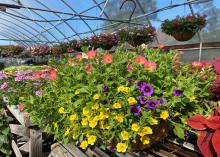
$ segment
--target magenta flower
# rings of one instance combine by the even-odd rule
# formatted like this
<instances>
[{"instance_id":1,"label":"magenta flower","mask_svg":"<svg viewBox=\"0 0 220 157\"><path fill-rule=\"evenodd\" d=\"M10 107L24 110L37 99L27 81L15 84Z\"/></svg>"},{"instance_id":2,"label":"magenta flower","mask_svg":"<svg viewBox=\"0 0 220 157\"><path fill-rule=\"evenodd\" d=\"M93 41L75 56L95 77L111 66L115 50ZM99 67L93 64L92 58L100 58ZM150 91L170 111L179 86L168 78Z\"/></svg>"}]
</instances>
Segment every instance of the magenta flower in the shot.
<instances>
[{"instance_id":1,"label":"magenta flower","mask_svg":"<svg viewBox=\"0 0 220 157\"><path fill-rule=\"evenodd\" d=\"M147 100L147 97L145 96L139 96L139 100L140 104L146 104Z\"/></svg>"},{"instance_id":2,"label":"magenta flower","mask_svg":"<svg viewBox=\"0 0 220 157\"><path fill-rule=\"evenodd\" d=\"M136 116L140 115L141 107L138 105L139 106L133 105L129 107L131 112L131 114L132 112L134 116Z\"/></svg>"},{"instance_id":3,"label":"magenta flower","mask_svg":"<svg viewBox=\"0 0 220 157\"><path fill-rule=\"evenodd\" d=\"M34 93L38 96L42 94L42 90L38 90Z\"/></svg>"},{"instance_id":4,"label":"magenta flower","mask_svg":"<svg viewBox=\"0 0 220 157\"><path fill-rule=\"evenodd\" d=\"M142 87L147 85L147 83L143 81L139 81L136 83L136 87L141 90Z\"/></svg>"},{"instance_id":5,"label":"magenta flower","mask_svg":"<svg viewBox=\"0 0 220 157\"><path fill-rule=\"evenodd\" d=\"M154 91L154 88L149 84L144 84L141 89L142 93L143 91L144 96L148 97L152 95Z\"/></svg>"},{"instance_id":6,"label":"magenta flower","mask_svg":"<svg viewBox=\"0 0 220 157\"><path fill-rule=\"evenodd\" d=\"M8 87L8 83L6 82L5 82L1 85L1 89L6 89Z\"/></svg>"},{"instance_id":7,"label":"magenta flower","mask_svg":"<svg viewBox=\"0 0 220 157\"><path fill-rule=\"evenodd\" d=\"M41 74L41 78L45 79L45 77L46 79L48 75L46 74Z\"/></svg>"},{"instance_id":8,"label":"magenta flower","mask_svg":"<svg viewBox=\"0 0 220 157\"><path fill-rule=\"evenodd\" d=\"M5 79L3 78L7 78L7 75L0 73L0 80Z\"/></svg>"},{"instance_id":9,"label":"magenta flower","mask_svg":"<svg viewBox=\"0 0 220 157\"><path fill-rule=\"evenodd\" d=\"M25 76L17 76L16 78L15 76L15 81L18 82L23 81L21 80L25 79Z\"/></svg>"},{"instance_id":10,"label":"magenta flower","mask_svg":"<svg viewBox=\"0 0 220 157\"><path fill-rule=\"evenodd\" d=\"M176 96L181 96L183 94L183 90L181 89L174 89L173 91L173 95Z\"/></svg>"},{"instance_id":11,"label":"magenta flower","mask_svg":"<svg viewBox=\"0 0 220 157\"><path fill-rule=\"evenodd\" d=\"M166 101L166 99L164 98L158 98L158 100L160 103L160 105L163 105Z\"/></svg>"},{"instance_id":12,"label":"magenta flower","mask_svg":"<svg viewBox=\"0 0 220 157\"><path fill-rule=\"evenodd\" d=\"M153 109L157 108L158 104L158 101L156 100L148 100L146 104L146 108L151 109Z\"/></svg>"}]
</instances>

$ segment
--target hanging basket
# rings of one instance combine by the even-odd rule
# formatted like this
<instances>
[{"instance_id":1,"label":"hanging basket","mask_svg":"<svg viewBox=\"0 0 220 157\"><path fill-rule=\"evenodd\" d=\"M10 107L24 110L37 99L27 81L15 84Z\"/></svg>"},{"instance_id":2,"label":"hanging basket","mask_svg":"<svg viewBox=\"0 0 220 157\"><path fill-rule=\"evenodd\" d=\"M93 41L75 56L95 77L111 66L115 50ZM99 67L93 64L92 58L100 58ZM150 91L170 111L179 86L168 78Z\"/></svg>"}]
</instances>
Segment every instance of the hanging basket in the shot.
<instances>
[{"instance_id":1,"label":"hanging basket","mask_svg":"<svg viewBox=\"0 0 220 157\"><path fill-rule=\"evenodd\" d=\"M113 46L114 45L110 45L106 44L108 45L101 45L101 48L104 50L110 50Z\"/></svg>"},{"instance_id":2,"label":"hanging basket","mask_svg":"<svg viewBox=\"0 0 220 157\"><path fill-rule=\"evenodd\" d=\"M187 41L191 39L195 34L195 33L191 31L177 32L174 31L172 34L173 37L178 41Z\"/></svg>"},{"instance_id":3,"label":"hanging basket","mask_svg":"<svg viewBox=\"0 0 220 157\"><path fill-rule=\"evenodd\" d=\"M135 47L139 46L144 43L146 43L142 40L140 39L138 40L131 40L127 41L131 46Z\"/></svg>"}]
</instances>

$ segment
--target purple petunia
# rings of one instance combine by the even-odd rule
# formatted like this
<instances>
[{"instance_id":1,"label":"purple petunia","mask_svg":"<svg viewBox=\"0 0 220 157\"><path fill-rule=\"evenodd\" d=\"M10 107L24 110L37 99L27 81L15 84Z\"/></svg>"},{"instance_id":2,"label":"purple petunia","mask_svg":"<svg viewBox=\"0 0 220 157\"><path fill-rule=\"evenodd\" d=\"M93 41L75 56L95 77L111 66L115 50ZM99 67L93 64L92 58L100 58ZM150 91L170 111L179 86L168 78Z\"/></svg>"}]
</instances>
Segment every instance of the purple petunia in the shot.
<instances>
[{"instance_id":1,"label":"purple petunia","mask_svg":"<svg viewBox=\"0 0 220 157\"><path fill-rule=\"evenodd\" d=\"M158 100L148 100L146 104L146 108L150 109L154 109L157 108L158 104Z\"/></svg>"},{"instance_id":2,"label":"purple petunia","mask_svg":"<svg viewBox=\"0 0 220 157\"><path fill-rule=\"evenodd\" d=\"M136 87L141 90L142 87L147 85L147 83L143 81L139 81L136 83Z\"/></svg>"},{"instance_id":3,"label":"purple petunia","mask_svg":"<svg viewBox=\"0 0 220 157\"><path fill-rule=\"evenodd\" d=\"M176 96L181 96L183 94L183 90L181 89L174 89L173 91L173 95Z\"/></svg>"},{"instance_id":4,"label":"purple petunia","mask_svg":"<svg viewBox=\"0 0 220 157\"><path fill-rule=\"evenodd\" d=\"M0 73L0 80L5 79L3 78L7 78L7 75Z\"/></svg>"},{"instance_id":5,"label":"purple petunia","mask_svg":"<svg viewBox=\"0 0 220 157\"><path fill-rule=\"evenodd\" d=\"M139 106L133 105L129 107L131 112L131 114L132 112L134 116L136 116L140 115L141 107L138 105Z\"/></svg>"},{"instance_id":6,"label":"purple petunia","mask_svg":"<svg viewBox=\"0 0 220 157\"><path fill-rule=\"evenodd\" d=\"M154 88L149 84L144 84L141 89L142 93L143 91L144 96L148 97L152 95L154 91Z\"/></svg>"},{"instance_id":7,"label":"purple petunia","mask_svg":"<svg viewBox=\"0 0 220 157\"><path fill-rule=\"evenodd\" d=\"M15 81L18 82L19 82L25 79L25 76L17 76L16 78L15 76Z\"/></svg>"},{"instance_id":8,"label":"purple petunia","mask_svg":"<svg viewBox=\"0 0 220 157\"><path fill-rule=\"evenodd\" d=\"M42 90L38 90L34 93L38 96L42 94Z\"/></svg>"},{"instance_id":9,"label":"purple petunia","mask_svg":"<svg viewBox=\"0 0 220 157\"><path fill-rule=\"evenodd\" d=\"M103 92L107 92L108 90L108 86L104 85L103 84L102 91Z\"/></svg>"},{"instance_id":10,"label":"purple petunia","mask_svg":"<svg viewBox=\"0 0 220 157\"><path fill-rule=\"evenodd\" d=\"M140 104L146 104L147 100L147 97L145 96L139 96L139 100Z\"/></svg>"},{"instance_id":11,"label":"purple petunia","mask_svg":"<svg viewBox=\"0 0 220 157\"><path fill-rule=\"evenodd\" d=\"M1 89L6 89L8 87L8 83L6 82L5 82L1 85Z\"/></svg>"},{"instance_id":12,"label":"purple petunia","mask_svg":"<svg viewBox=\"0 0 220 157\"><path fill-rule=\"evenodd\" d=\"M166 101L166 99L164 98L158 98L158 100L160 103L160 105L163 105Z\"/></svg>"}]
</instances>

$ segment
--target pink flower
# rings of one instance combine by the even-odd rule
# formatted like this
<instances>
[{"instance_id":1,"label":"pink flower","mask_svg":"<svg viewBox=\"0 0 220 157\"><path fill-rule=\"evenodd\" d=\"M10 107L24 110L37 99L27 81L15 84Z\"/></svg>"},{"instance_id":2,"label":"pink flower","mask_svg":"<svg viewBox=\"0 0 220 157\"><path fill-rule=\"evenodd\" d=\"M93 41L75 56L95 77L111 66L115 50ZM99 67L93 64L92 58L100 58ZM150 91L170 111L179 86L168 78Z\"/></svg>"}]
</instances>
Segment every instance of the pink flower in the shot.
<instances>
[{"instance_id":1,"label":"pink flower","mask_svg":"<svg viewBox=\"0 0 220 157\"><path fill-rule=\"evenodd\" d=\"M54 79L56 75L56 69L53 68L50 73L49 79L51 80L55 80Z\"/></svg>"},{"instance_id":2,"label":"pink flower","mask_svg":"<svg viewBox=\"0 0 220 157\"><path fill-rule=\"evenodd\" d=\"M194 61L193 63L192 61L192 66L195 68L200 69L204 67L206 65L204 61Z\"/></svg>"},{"instance_id":3,"label":"pink flower","mask_svg":"<svg viewBox=\"0 0 220 157\"><path fill-rule=\"evenodd\" d=\"M132 64L128 64L127 69L130 73L132 70L133 72L134 68Z\"/></svg>"},{"instance_id":4,"label":"pink flower","mask_svg":"<svg viewBox=\"0 0 220 157\"><path fill-rule=\"evenodd\" d=\"M85 70L87 73L91 73L93 69L93 65L89 64L86 68Z\"/></svg>"},{"instance_id":5,"label":"pink flower","mask_svg":"<svg viewBox=\"0 0 220 157\"><path fill-rule=\"evenodd\" d=\"M20 112L21 110L21 113L24 109L24 104L18 104L17 106Z\"/></svg>"},{"instance_id":6,"label":"pink flower","mask_svg":"<svg viewBox=\"0 0 220 157\"><path fill-rule=\"evenodd\" d=\"M147 62L146 58L140 55L138 55L137 57L136 55L135 61L136 63L141 64L145 64L145 62Z\"/></svg>"},{"instance_id":7,"label":"pink flower","mask_svg":"<svg viewBox=\"0 0 220 157\"><path fill-rule=\"evenodd\" d=\"M110 64L113 60L113 58L111 54L106 54L108 55L103 56L103 62L107 64Z\"/></svg>"},{"instance_id":8,"label":"pink flower","mask_svg":"<svg viewBox=\"0 0 220 157\"><path fill-rule=\"evenodd\" d=\"M96 51L92 50L91 50L87 52L88 59L93 59L96 55Z\"/></svg>"},{"instance_id":9,"label":"pink flower","mask_svg":"<svg viewBox=\"0 0 220 157\"><path fill-rule=\"evenodd\" d=\"M144 68L149 71L151 72L155 70L157 67L157 66L156 62L148 61L144 63Z\"/></svg>"},{"instance_id":10,"label":"pink flower","mask_svg":"<svg viewBox=\"0 0 220 157\"><path fill-rule=\"evenodd\" d=\"M82 58L82 54L80 53L81 54L77 54L76 53L75 58L80 59Z\"/></svg>"},{"instance_id":11,"label":"pink flower","mask_svg":"<svg viewBox=\"0 0 220 157\"><path fill-rule=\"evenodd\" d=\"M73 60L71 64L74 65L76 65L78 63L74 61Z\"/></svg>"}]
</instances>

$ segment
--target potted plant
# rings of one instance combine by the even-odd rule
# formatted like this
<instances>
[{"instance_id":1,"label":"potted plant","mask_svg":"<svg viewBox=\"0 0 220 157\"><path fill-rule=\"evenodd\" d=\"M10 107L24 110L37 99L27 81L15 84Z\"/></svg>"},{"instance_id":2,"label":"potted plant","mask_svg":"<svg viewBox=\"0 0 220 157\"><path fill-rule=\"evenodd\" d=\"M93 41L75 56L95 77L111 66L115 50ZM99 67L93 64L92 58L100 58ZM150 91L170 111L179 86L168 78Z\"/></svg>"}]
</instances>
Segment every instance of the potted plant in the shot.
<instances>
[{"instance_id":1,"label":"potted plant","mask_svg":"<svg viewBox=\"0 0 220 157\"><path fill-rule=\"evenodd\" d=\"M131 45L135 47L136 46L138 46L144 43L146 44L152 42L156 34L155 29L155 28L149 26L146 26L142 27L129 27L121 29L118 32L118 34L122 42L127 42Z\"/></svg>"},{"instance_id":2,"label":"potted plant","mask_svg":"<svg viewBox=\"0 0 220 157\"><path fill-rule=\"evenodd\" d=\"M72 40L70 43L68 50L69 54L70 53L74 51L78 51L81 52L82 50L80 46L80 41L76 40Z\"/></svg>"},{"instance_id":3,"label":"potted plant","mask_svg":"<svg viewBox=\"0 0 220 157\"><path fill-rule=\"evenodd\" d=\"M119 41L119 38L117 34L115 33L112 34L108 33L103 33L98 36L99 40L99 44L102 49L106 50L110 50L112 47L117 45Z\"/></svg>"},{"instance_id":4,"label":"potted plant","mask_svg":"<svg viewBox=\"0 0 220 157\"><path fill-rule=\"evenodd\" d=\"M98 36L96 35L94 35L90 37L89 41L90 51L91 49L95 50L100 47L100 41L98 40L100 40Z\"/></svg>"},{"instance_id":5,"label":"potted plant","mask_svg":"<svg viewBox=\"0 0 220 157\"><path fill-rule=\"evenodd\" d=\"M200 14L196 14L194 15L189 15L185 17L185 16L182 17L178 16L174 19L172 20L168 20L168 19L163 22L161 27L163 32L174 37L176 40L181 41L185 41L189 40L199 31L204 27L205 27L206 23L206 16L198 15Z\"/></svg>"}]
</instances>

